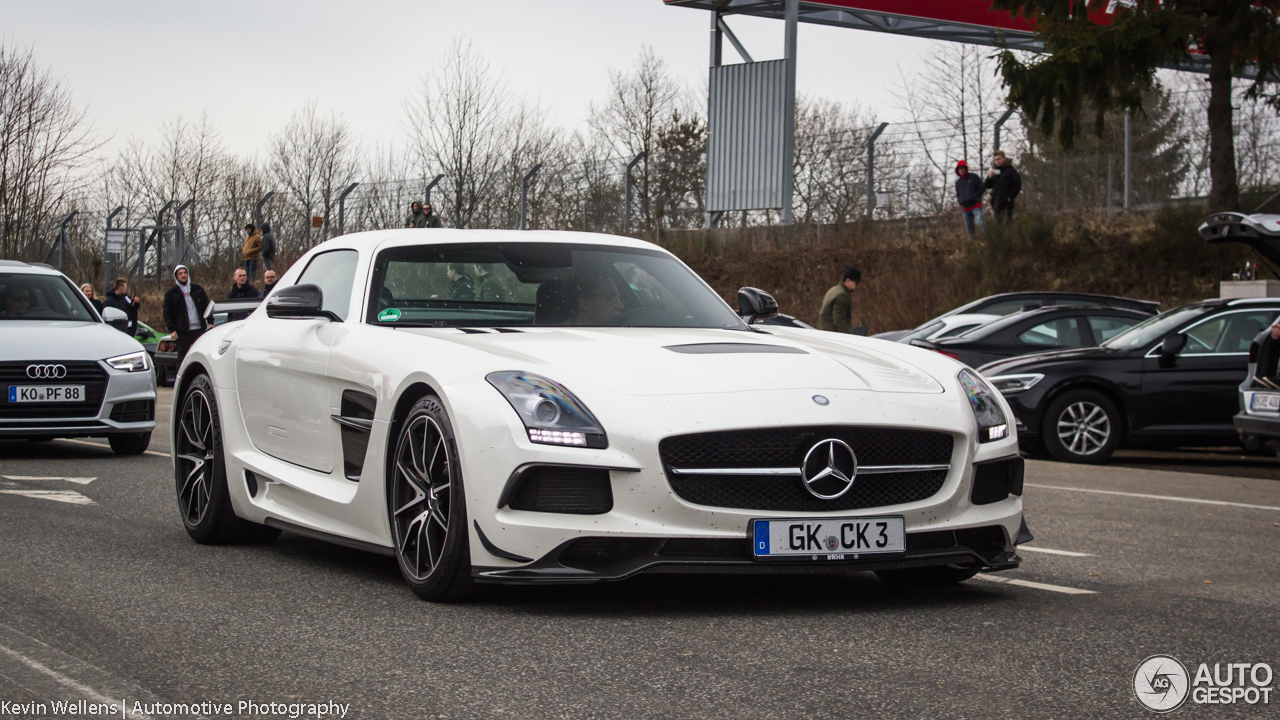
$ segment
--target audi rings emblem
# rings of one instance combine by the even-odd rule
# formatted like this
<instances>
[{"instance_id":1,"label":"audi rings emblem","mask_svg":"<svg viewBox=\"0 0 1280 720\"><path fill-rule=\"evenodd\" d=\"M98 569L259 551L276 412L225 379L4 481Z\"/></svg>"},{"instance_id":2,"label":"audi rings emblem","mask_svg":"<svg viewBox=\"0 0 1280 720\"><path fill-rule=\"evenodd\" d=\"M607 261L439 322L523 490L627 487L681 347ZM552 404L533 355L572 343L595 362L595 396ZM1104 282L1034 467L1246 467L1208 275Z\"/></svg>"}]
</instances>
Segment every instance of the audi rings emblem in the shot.
<instances>
[{"instance_id":1,"label":"audi rings emblem","mask_svg":"<svg viewBox=\"0 0 1280 720\"><path fill-rule=\"evenodd\" d=\"M61 379L66 377L67 373L67 369L64 365L58 364L33 364L26 367L26 375L32 379Z\"/></svg>"},{"instance_id":2,"label":"audi rings emblem","mask_svg":"<svg viewBox=\"0 0 1280 720\"><path fill-rule=\"evenodd\" d=\"M811 494L820 499L834 499L843 495L853 486L857 473L858 464L856 456L849 445L838 439L825 439L814 445L807 453L801 468L801 476L806 488Z\"/></svg>"}]
</instances>

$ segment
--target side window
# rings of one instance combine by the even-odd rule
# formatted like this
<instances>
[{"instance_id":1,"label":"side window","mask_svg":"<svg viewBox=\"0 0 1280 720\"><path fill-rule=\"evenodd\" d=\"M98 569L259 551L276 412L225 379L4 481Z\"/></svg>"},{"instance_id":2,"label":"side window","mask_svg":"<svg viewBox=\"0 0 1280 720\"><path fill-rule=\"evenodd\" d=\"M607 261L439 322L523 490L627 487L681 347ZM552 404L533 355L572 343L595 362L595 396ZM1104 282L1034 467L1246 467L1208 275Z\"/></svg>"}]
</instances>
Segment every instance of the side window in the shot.
<instances>
[{"instance_id":1,"label":"side window","mask_svg":"<svg viewBox=\"0 0 1280 720\"><path fill-rule=\"evenodd\" d=\"M1186 332L1188 339L1186 347L1182 354L1209 354L1213 353L1227 326L1230 316L1222 315L1197 325Z\"/></svg>"},{"instance_id":2,"label":"side window","mask_svg":"<svg viewBox=\"0 0 1280 720\"><path fill-rule=\"evenodd\" d=\"M358 252L354 250L336 250L316 255L310 262L298 279L297 284L316 284L322 291L325 310L333 312L345 321L348 314L358 258Z\"/></svg>"},{"instance_id":3,"label":"side window","mask_svg":"<svg viewBox=\"0 0 1280 720\"><path fill-rule=\"evenodd\" d=\"M1042 300L1022 298L1024 299L1017 299L1000 301L990 305L973 309L966 312L991 314L1004 316L1027 309L1027 306L1038 307L1046 304Z\"/></svg>"},{"instance_id":4,"label":"side window","mask_svg":"<svg viewBox=\"0 0 1280 720\"><path fill-rule=\"evenodd\" d=\"M1017 338L1020 343L1036 347L1051 348L1073 348L1082 346L1080 327L1080 317L1068 317L1048 321L1037 325L1021 333Z\"/></svg>"},{"instance_id":5,"label":"side window","mask_svg":"<svg viewBox=\"0 0 1280 720\"><path fill-rule=\"evenodd\" d=\"M1247 353L1252 340L1272 323L1275 317L1276 313L1272 311L1260 311L1256 312L1235 313L1228 316L1226 325L1214 349L1214 353Z\"/></svg>"},{"instance_id":6,"label":"side window","mask_svg":"<svg viewBox=\"0 0 1280 720\"><path fill-rule=\"evenodd\" d=\"M1088 316L1088 321L1093 334L1093 338L1096 343L1104 342L1135 324L1139 321L1131 318L1099 316Z\"/></svg>"}]
</instances>

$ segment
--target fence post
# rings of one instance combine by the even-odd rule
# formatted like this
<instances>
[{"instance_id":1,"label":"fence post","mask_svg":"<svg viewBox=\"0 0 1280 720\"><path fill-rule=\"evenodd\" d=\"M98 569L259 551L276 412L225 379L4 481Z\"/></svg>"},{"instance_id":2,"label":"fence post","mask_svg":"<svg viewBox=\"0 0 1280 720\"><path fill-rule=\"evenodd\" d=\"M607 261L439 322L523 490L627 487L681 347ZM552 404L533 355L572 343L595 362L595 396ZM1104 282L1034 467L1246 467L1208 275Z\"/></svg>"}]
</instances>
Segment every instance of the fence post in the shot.
<instances>
[{"instance_id":1,"label":"fence post","mask_svg":"<svg viewBox=\"0 0 1280 720\"><path fill-rule=\"evenodd\" d=\"M360 183L352 183L341 193L338 201L339 211L339 235L345 234L345 199Z\"/></svg>"},{"instance_id":2,"label":"fence post","mask_svg":"<svg viewBox=\"0 0 1280 720\"><path fill-rule=\"evenodd\" d=\"M1011 116L1016 108L1008 108L995 123L993 133L993 145L992 152L998 151L1003 149L1000 142L1002 128L1005 123Z\"/></svg>"},{"instance_id":3,"label":"fence post","mask_svg":"<svg viewBox=\"0 0 1280 720\"><path fill-rule=\"evenodd\" d=\"M785 68L783 122L783 154L781 172L782 207L780 221L781 225L791 225L793 221L796 87L798 9L799 0L785 0L785 41L784 48Z\"/></svg>"},{"instance_id":4,"label":"fence post","mask_svg":"<svg viewBox=\"0 0 1280 720\"><path fill-rule=\"evenodd\" d=\"M177 264L185 264L188 252L186 236L182 218L184 211L190 208L194 202L194 198L180 205L177 209L175 213L176 238L175 239L175 255L177 258Z\"/></svg>"},{"instance_id":5,"label":"fence post","mask_svg":"<svg viewBox=\"0 0 1280 720\"><path fill-rule=\"evenodd\" d=\"M543 165L540 163L533 166L524 176L522 180L521 193L520 224L520 230L527 230L527 208L528 188L530 183Z\"/></svg>"},{"instance_id":6,"label":"fence post","mask_svg":"<svg viewBox=\"0 0 1280 720\"><path fill-rule=\"evenodd\" d=\"M875 208L875 185L874 162L874 153L875 141L883 132L887 127L889 123L883 121L871 135L868 139L867 144L867 214L869 218L872 216Z\"/></svg>"},{"instance_id":7,"label":"fence post","mask_svg":"<svg viewBox=\"0 0 1280 720\"><path fill-rule=\"evenodd\" d=\"M431 204L431 192L436 186L440 182L444 179L445 175L443 174L438 174L433 178L431 182L426 185L424 198L424 202Z\"/></svg>"},{"instance_id":8,"label":"fence post","mask_svg":"<svg viewBox=\"0 0 1280 720\"><path fill-rule=\"evenodd\" d=\"M1123 206L1125 213L1129 212L1131 205L1132 154L1132 111L1127 109L1125 114L1124 135L1124 197Z\"/></svg>"},{"instance_id":9,"label":"fence post","mask_svg":"<svg viewBox=\"0 0 1280 720\"><path fill-rule=\"evenodd\" d=\"M642 151L635 156L626 166L625 179L625 216L623 233L627 233L631 231L632 217L632 204L633 186L632 171L637 164L646 157L646 152Z\"/></svg>"},{"instance_id":10,"label":"fence post","mask_svg":"<svg viewBox=\"0 0 1280 720\"><path fill-rule=\"evenodd\" d=\"M261 225L262 220L262 207L267 202L276 194L272 191L267 193L255 204L254 221L255 226Z\"/></svg>"},{"instance_id":11,"label":"fence post","mask_svg":"<svg viewBox=\"0 0 1280 720\"><path fill-rule=\"evenodd\" d=\"M108 291L112 289L112 284L114 280L116 261L116 255L107 253L107 236L111 230L113 221L116 216L125 209L122 205L114 209L106 218L104 232L104 294ZM125 250L122 246L121 253Z\"/></svg>"}]
</instances>

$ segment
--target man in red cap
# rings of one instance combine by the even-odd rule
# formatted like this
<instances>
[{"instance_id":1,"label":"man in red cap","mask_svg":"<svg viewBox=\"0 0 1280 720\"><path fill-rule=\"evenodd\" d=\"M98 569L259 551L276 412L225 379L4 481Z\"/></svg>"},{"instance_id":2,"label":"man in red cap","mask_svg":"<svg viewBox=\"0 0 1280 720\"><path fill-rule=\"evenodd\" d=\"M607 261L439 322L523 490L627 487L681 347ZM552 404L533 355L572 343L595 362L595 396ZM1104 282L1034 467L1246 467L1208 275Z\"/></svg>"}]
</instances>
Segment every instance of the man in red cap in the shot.
<instances>
[{"instance_id":1,"label":"man in red cap","mask_svg":"<svg viewBox=\"0 0 1280 720\"><path fill-rule=\"evenodd\" d=\"M975 227L980 230L983 226L983 210L982 199L985 189L982 180L970 172L966 160L959 160L955 168L957 179L955 185L958 204L961 206L966 229L970 237L975 235Z\"/></svg>"}]
</instances>

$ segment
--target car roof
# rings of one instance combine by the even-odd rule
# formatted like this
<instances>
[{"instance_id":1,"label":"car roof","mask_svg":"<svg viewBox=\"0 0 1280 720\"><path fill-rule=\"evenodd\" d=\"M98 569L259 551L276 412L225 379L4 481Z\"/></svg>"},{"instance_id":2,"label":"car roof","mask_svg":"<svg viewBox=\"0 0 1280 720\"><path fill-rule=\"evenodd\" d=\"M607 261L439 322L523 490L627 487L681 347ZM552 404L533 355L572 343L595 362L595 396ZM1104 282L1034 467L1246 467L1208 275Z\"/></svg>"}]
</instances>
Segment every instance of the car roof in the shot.
<instances>
[{"instance_id":1,"label":"car roof","mask_svg":"<svg viewBox=\"0 0 1280 720\"><path fill-rule=\"evenodd\" d=\"M434 229L399 229L372 231L350 234L329 240L317 246L317 250L346 248L373 251L385 248L418 245L468 243L547 243L551 242L590 245L606 245L668 252L658 245L637 239L607 234L570 231L475 229L438 228Z\"/></svg>"}]
</instances>

